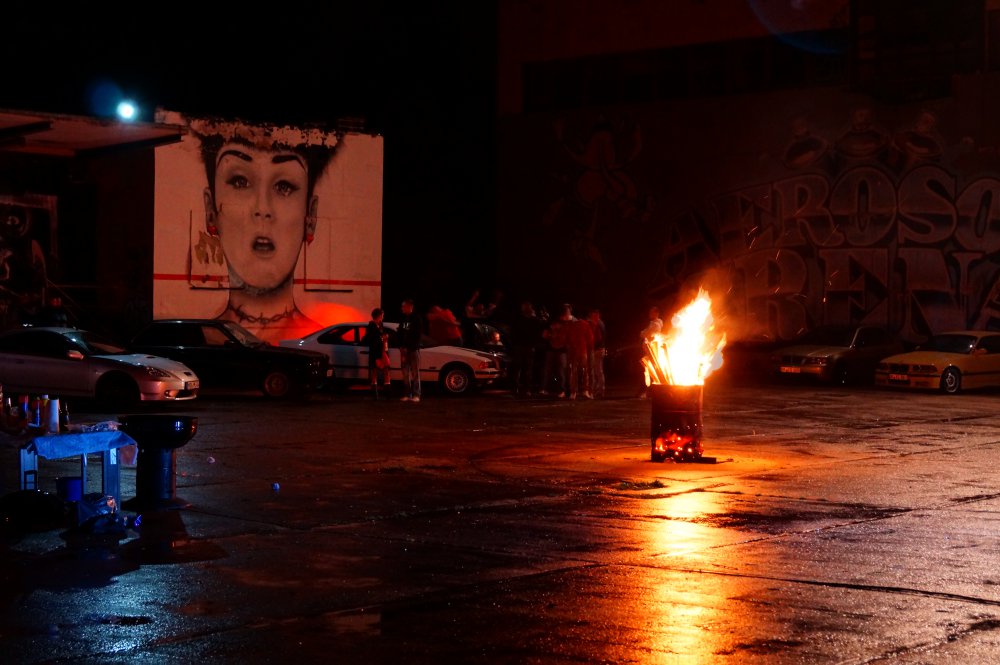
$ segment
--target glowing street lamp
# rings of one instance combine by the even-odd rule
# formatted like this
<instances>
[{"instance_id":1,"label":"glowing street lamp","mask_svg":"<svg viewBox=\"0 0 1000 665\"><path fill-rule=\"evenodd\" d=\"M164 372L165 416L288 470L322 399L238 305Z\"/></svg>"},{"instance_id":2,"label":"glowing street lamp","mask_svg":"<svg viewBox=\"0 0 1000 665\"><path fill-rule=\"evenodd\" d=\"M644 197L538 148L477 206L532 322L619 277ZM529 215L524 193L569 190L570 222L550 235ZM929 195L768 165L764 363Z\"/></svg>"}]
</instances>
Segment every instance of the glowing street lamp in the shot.
<instances>
[{"instance_id":1,"label":"glowing street lamp","mask_svg":"<svg viewBox=\"0 0 1000 665\"><path fill-rule=\"evenodd\" d=\"M138 115L138 108L134 103L128 100L121 100L116 107L116 112L119 119L126 121L131 121L136 119Z\"/></svg>"}]
</instances>

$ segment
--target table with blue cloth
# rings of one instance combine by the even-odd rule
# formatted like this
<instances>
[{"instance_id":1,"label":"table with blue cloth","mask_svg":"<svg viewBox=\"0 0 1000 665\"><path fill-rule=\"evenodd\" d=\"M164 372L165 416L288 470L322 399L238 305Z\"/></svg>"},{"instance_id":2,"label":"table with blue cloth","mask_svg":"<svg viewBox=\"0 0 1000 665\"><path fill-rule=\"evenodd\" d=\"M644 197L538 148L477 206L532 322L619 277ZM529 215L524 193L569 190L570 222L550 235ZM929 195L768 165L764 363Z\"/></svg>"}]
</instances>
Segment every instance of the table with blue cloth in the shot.
<instances>
[{"instance_id":1,"label":"table with blue cloth","mask_svg":"<svg viewBox=\"0 0 1000 665\"><path fill-rule=\"evenodd\" d=\"M84 490L87 486L87 454L100 452L102 461L102 491L104 495L114 497L116 507L120 504L120 461L119 448L137 443L128 434L118 430L75 432L29 436L25 443L20 446L20 486L21 490L38 489L38 458L57 459L79 456L81 468L81 484ZM25 437L16 437L21 441Z\"/></svg>"}]
</instances>

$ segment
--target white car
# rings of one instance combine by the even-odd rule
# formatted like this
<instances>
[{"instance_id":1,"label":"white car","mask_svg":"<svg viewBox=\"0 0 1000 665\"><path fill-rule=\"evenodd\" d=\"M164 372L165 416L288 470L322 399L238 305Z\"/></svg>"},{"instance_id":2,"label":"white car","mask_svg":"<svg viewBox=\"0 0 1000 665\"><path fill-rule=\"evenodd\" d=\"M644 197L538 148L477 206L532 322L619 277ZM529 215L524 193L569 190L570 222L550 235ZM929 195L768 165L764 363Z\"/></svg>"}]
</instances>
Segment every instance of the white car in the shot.
<instances>
[{"instance_id":1,"label":"white car","mask_svg":"<svg viewBox=\"0 0 1000 665\"><path fill-rule=\"evenodd\" d=\"M48 394L54 398L77 397L94 398L108 406L133 406L141 401L183 401L197 398L201 382L195 372L182 363L162 357L141 353L134 353L94 333L73 328L53 327L24 327L8 330L0 335L0 383L8 396Z\"/></svg>"},{"instance_id":2,"label":"white car","mask_svg":"<svg viewBox=\"0 0 1000 665\"><path fill-rule=\"evenodd\" d=\"M421 381L438 384L445 393L456 395L465 393L475 387L484 387L503 377L506 361L503 353L482 351L449 345L439 345L426 335L422 339L420 371ZM285 347L320 351L328 355L334 371L334 380L352 382L369 381L368 347L364 340L367 322L346 322L325 327L300 339L281 340L278 345ZM396 323L384 322L383 325L388 335L388 353L390 360L390 380L402 381Z\"/></svg>"}]
</instances>

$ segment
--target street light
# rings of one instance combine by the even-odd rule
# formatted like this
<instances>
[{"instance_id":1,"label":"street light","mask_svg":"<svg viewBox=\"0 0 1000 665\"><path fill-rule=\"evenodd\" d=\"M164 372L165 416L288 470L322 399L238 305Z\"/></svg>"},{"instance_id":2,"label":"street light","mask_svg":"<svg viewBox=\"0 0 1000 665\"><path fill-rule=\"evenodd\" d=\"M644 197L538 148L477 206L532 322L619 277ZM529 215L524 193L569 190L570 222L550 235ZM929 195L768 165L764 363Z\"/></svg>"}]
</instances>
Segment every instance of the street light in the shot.
<instances>
[{"instance_id":1,"label":"street light","mask_svg":"<svg viewBox=\"0 0 1000 665\"><path fill-rule=\"evenodd\" d=\"M125 121L131 121L136 119L138 115L138 108L131 100L122 100L117 104L116 111L118 118Z\"/></svg>"}]
</instances>

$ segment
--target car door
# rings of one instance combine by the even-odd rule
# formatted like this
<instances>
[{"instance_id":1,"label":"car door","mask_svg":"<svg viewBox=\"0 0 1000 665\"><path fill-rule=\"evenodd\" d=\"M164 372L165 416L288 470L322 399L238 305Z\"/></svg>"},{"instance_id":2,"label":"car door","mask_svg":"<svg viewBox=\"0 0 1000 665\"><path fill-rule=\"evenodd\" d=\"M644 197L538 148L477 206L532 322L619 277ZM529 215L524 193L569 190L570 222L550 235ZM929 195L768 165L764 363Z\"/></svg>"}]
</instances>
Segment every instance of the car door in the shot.
<instances>
[{"instance_id":1,"label":"car door","mask_svg":"<svg viewBox=\"0 0 1000 665\"><path fill-rule=\"evenodd\" d=\"M255 388L262 373L253 350L234 338L222 325L210 323L197 324L196 338L198 342L192 345L189 351L193 368L202 380L204 385L227 387Z\"/></svg>"},{"instance_id":2,"label":"car door","mask_svg":"<svg viewBox=\"0 0 1000 665\"><path fill-rule=\"evenodd\" d=\"M873 378L875 368L881 359L901 352L903 347L887 330L876 327L859 327L853 348L854 353L853 364L853 370L856 375L863 378Z\"/></svg>"},{"instance_id":3,"label":"car door","mask_svg":"<svg viewBox=\"0 0 1000 665\"><path fill-rule=\"evenodd\" d=\"M64 336L54 332L39 330L27 330L4 339L0 355L0 383L20 390L58 395L86 395L92 393L92 366L96 361L87 356L82 349ZM69 356L74 351L74 357Z\"/></svg>"},{"instance_id":4,"label":"car door","mask_svg":"<svg viewBox=\"0 0 1000 665\"><path fill-rule=\"evenodd\" d=\"M344 325L334 327L318 337L317 343L321 349L327 353L333 367L335 378L342 380L359 380L368 378L368 350L366 345L362 343L366 327L358 325Z\"/></svg>"},{"instance_id":5,"label":"car door","mask_svg":"<svg viewBox=\"0 0 1000 665\"><path fill-rule=\"evenodd\" d=\"M386 325L385 328L387 335L387 350L390 360L390 380L402 381L402 376L401 359L400 354L397 328Z\"/></svg>"},{"instance_id":6,"label":"car door","mask_svg":"<svg viewBox=\"0 0 1000 665\"><path fill-rule=\"evenodd\" d=\"M966 377L963 380L963 387L975 387L996 386L1000 385L1000 335L988 335L981 337L973 354L972 370L966 373Z\"/></svg>"}]
</instances>

